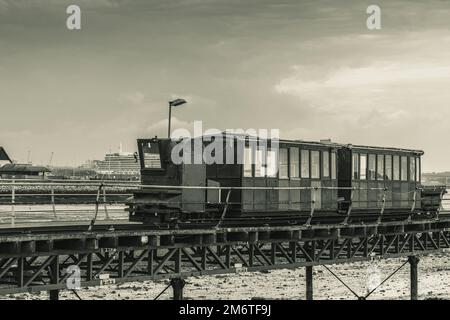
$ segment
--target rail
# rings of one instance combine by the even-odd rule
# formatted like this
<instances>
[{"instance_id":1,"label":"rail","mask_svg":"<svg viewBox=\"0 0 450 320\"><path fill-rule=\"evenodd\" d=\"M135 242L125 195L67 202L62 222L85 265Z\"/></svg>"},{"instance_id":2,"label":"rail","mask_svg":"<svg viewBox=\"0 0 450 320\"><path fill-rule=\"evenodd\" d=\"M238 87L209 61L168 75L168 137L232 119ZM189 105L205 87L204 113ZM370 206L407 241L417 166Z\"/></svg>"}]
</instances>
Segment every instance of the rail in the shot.
<instances>
[{"instance_id":1,"label":"rail","mask_svg":"<svg viewBox=\"0 0 450 320\"><path fill-rule=\"evenodd\" d=\"M55 180L41 181L26 179L0 179L0 221L6 220L5 214L10 214L10 223L14 226L17 218L21 217L26 218L32 221L36 220L41 221L68 219L72 218L76 220L83 218L88 214L87 219L91 220L91 212L96 217L99 211L99 206L103 206L104 219L108 219L124 212L123 204L127 198L133 195L129 190L130 181L109 182L107 186L100 181L78 180ZM94 210L90 205L95 204Z\"/></svg>"}]
</instances>

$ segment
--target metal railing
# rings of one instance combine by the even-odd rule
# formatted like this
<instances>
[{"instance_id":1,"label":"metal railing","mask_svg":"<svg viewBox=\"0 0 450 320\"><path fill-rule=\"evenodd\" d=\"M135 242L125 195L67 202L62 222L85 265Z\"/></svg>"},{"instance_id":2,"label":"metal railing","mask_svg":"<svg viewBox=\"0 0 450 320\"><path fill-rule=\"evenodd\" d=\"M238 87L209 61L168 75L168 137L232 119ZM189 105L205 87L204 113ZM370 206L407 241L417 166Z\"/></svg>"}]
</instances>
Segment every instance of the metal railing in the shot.
<instances>
[{"instance_id":1,"label":"metal railing","mask_svg":"<svg viewBox=\"0 0 450 320\"><path fill-rule=\"evenodd\" d=\"M85 205L94 204L94 209L85 207L84 212L93 212L93 222L97 219L100 206L104 207L105 219L110 219L108 204L114 204L113 197L119 197L123 206L125 197L129 197L133 195L129 190L141 189L170 190L218 190L218 200L215 204L224 206L222 216L224 217L229 206L238 204L230 200L232 191L268 191L311 191L310 201L265 202L270 205L295 205L308 204L310 214L306 224L310 224L315 212L318 208L319 192L326 190L350 190L349 200L339 198L335 200L336 204L348 201L348 207L344 223L347 223L352 211L357 204L364 203L376 203L380 211L380 222L386 209L386 203L394 201L398 203L406 202L410 206L410 212L414 213L416 209L417 194L425 188L418 188L404 192L395 192L387 188L349 187L325 187L321 186L303 187L284 187L280 186L268 187L237 187L215 186L193 186L143 185L127 181L68 180L51 180L47 181L6 179L0 179L0 206L11 206L9 212L0 210L0 214L10 212L11 225L15 225L17 214L32 213L52 213L54 221L60 218L59 213L81 212L80 207L75 210L56 208L60 205ZM354 200L356 191L373 191L379 193L376 200ZM407 199L391 199L387 200L388 196L409 194ZM31 210L31 206L39 206L49 204L50 208ZM442 202L450 201L450 197L444 197L443 191L440 196L442 209ZM30 206L28 210L18 210L19 206ZM245 203L241 201L240 205L253 205L254 202ZM222 194L226 190L225 202L222 201ZM30 203L23 200L28 198L36 200ZM412 199L408 198L412 193ZM204 202L201 204L212 204ZM124 212L123 208L119 210ZM168 201L167 203L175 204Z\"/></svg>"},{"instance_id":2,"label":"metal railing","mask_svg":"<svg viewBox=\"0 0 450 320\"><path fill-rule=\"evenodd\" d=\"M58 220L62 217L58 213L68 214L72 213L84 214L93 212L94 216L93 220L96 220L99 210L99 206L102 205L105 213L105 219L110 219L110 210L124 212L123 208L112 209L108 209L108 204L112 205L119 202L123 204L125 198L132 196L128 189L136 185L130 185L130 181L110 181L105 184L100 181L78 180L51 180L47 181L24 179L0 179L0 220L3 214L10 212L10 217L11 225L14 226L19 214L40 214L45 215L49 213L53 214L52 220ZM2 207L10 206L9 210L1 210ZM78 206L74 209L68 209L67 206ZM56 207L60 205L65 206L64 210ZM88 206L94 203L94 209ZM26 206L28 209L19 209Z\"/></svg>"}]
</instances>

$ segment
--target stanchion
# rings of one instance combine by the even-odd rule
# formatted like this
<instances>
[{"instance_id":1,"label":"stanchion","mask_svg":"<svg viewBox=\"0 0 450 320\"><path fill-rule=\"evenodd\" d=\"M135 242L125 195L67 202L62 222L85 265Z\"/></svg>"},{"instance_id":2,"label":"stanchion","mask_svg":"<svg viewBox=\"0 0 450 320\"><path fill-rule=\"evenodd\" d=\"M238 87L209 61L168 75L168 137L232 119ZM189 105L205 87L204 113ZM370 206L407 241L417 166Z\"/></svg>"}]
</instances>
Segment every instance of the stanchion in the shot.
<instances>
[{"instance_id":1,"label":"stanchion","mask_svg":"<svg viewBox=\"0 0 450 320\"><path fill-rule=\"evenodd\" d=\"M11 226L15 227L15 180L12 180L12 184L11 201L11 207L12 205L11 212Z\"/></svg>"},{"instance_id":2,"label":"stanchion","mask_svg":"<svg viewBox=\"0 0 450 320\"><path fill-rule=\"evenodd\" d=\"M411 300L418 300L418 266L419 258L416 256L408 256L408 261L410 265L410 288Z\"/></svg>"},{"instance_id":3,"label":"stanchion","mask_svg":"<svg viewBox=\"0 0 450 320\"><path fill-rule=\"evenodd\" d=\"M313 267L311 266L307 266L305 267L306 275L306 300L313 300Z\"/></svg>"},{"instance_id":4,"label":"stanchion","mask_svg":"<svg viewBox=\"0 0 450 320\"><path fill-rule=\"evenodd\" d=\"M171 279L171 283L170 281L173 291L173 300L183 300L183 289L185 285L186 284L184 279L179 278L178 278Z\"/></svg>"}]
</instances>

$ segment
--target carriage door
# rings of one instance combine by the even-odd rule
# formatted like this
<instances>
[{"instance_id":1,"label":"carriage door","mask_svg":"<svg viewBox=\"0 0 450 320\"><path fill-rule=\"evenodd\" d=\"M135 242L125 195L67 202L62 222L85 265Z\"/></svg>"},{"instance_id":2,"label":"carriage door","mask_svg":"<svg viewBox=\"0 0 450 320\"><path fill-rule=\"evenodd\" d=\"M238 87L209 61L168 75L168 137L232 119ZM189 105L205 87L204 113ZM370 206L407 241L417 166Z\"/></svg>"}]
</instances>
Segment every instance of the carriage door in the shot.
<instances>
[{"instance_id":1,"label":"carriage door","mask_svg":"<svg viewBox=\"0 0 450 320\"><path fill-rule=\"evenodd\" d=\"M320 188L322 186L321 179L321 160L320 151L318 150L311 150L311 188L318 187ZM321 209L322 207L321 190L317 190L311 189L311 199L316 201L315 202L315 209Z\"/></svg>"},{"instance_id":2,"label":"carriage door","mask_svg":"<svg viewBox=\"0 0 450 320\"><path fill-rule=\"evenodd\" d=\"M347 211L351 200L351 190L341 189L342 188L348 188L352 187L352 151L349 147L339 148L337 153L338 163L338 180L337 185L339 189L337 193L339 202L339 210Z\"/></svg>"}]
</instances>

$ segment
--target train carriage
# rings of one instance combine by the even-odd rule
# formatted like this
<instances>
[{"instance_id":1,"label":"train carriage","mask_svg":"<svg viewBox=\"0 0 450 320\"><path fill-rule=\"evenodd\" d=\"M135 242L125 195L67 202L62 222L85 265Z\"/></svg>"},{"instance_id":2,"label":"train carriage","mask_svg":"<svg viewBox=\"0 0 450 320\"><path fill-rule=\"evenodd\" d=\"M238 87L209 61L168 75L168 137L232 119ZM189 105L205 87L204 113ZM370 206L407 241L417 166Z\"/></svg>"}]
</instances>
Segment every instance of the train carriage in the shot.
<instances>
[{"instance_id":1,"label":"train carriage","mask_svg":"<svg viewBox=\"0 0 450 320\"><path fill-rule=\"evenodd\" d=\"M237 223L333 223L351 220L361 222L373 221L383 215L383 219L405 219L414 214L433 213L438 210L436 199L442 196L444 189L426 190L420 183L421 157L424 151L403 149L338 144L327 140L312 142L297 140L273 140L243 135L225 133L217 136L204 136L191 139L139 139L138 143L141 171L142 188L134 193L134 197L129 202L130 220L154 224L167 223L208 223L212 225L225 221ZM426 211L422 208L428 202ZM424 200L424 195L431 198Z\"/></svg>"},{"instance_id":2,"label":"train carriage","mask_svg":"<svg viewBox=\"0 0 450 320\"><path fill-rule=\"evenodd\" d=\"M407 215L416 208L420 208L421 190L421 178L420 173L422 150L415 150L349 145L340 149L340 163L341 171L339 196L345 199L342 209L347 210L350 202L354 212L372 213L376 215L381 212L394 214ZM354 190L344 189L348 187Z\"/></svg>"}]
</instances>

